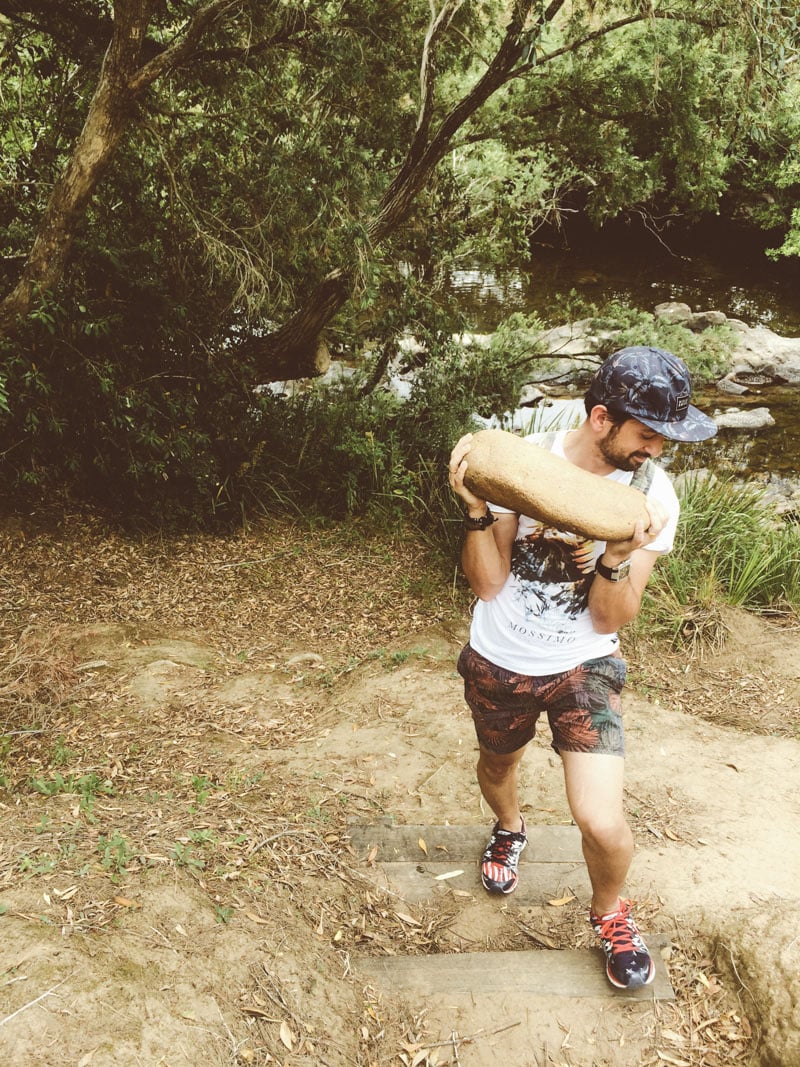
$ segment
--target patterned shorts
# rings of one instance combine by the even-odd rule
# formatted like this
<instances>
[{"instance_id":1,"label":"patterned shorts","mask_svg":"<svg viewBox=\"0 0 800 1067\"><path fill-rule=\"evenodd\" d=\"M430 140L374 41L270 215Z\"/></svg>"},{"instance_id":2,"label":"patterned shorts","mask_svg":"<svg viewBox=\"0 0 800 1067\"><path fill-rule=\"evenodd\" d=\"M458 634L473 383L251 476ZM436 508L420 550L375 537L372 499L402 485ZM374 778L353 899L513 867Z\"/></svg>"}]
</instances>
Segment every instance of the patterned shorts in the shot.
<instances>
[{"instance_id":1,"label":"patterned shorts","mask_svg":"<svg viewBox=\"0 0 800 1067\"><path fill-rule=\"evenodd\" d=\"M590 660L567 672L537 677L514 673L494 664L476 652L467 644L461 652L457 667L464 680L466 701L471 710L479 742L482 747L499 754L509 754L524 746L535 736L537 722L543 711L547 714L553 738L552 746L554 750L624 755L624 739L620 696L627 673L626 663L619 653Z\"/></svg>"}]
</instances>

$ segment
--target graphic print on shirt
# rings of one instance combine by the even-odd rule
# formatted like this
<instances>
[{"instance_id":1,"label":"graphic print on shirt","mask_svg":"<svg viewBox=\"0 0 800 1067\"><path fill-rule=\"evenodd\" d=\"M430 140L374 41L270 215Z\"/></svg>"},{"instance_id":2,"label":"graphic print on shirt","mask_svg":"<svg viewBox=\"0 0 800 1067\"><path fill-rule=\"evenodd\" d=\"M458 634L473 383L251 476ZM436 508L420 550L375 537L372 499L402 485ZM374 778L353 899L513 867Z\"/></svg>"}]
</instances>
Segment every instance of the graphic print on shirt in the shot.
<instances>
[{"instance_id":1,"label":"graphic print on shirt","mask_svg":"<svg viewBox=\"0 0 800 1067\"><path fill-rule=\"evenodd\" d=\"M555 628L559 619L574 619L587 609L589 592L594 574L594 541L537 523L532 526L531 532L516 540L512 546L511 569L516 579L515 599L522 605L526 620L551 618Z\"/></svg>"}]
</instances>

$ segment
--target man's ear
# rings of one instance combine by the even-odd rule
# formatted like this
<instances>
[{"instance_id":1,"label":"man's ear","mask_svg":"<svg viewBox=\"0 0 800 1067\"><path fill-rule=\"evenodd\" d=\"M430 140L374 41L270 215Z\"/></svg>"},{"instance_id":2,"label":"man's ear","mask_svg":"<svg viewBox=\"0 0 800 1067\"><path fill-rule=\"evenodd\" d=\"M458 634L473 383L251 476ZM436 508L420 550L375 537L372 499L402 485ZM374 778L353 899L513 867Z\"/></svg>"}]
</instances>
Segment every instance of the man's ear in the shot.
<instances>
[{"instance_id":1,"label":"man's ear","mask_svg":"<svg viewBox=\"0 0 800 1067\"><path fill-rule=\"evenodd\" d=\"M610 426L614 424L606 406L601 404L594 405L589 414L588 419L591 426L594 431L600 433L607 432Z\"/></svg>"}]
</instances>

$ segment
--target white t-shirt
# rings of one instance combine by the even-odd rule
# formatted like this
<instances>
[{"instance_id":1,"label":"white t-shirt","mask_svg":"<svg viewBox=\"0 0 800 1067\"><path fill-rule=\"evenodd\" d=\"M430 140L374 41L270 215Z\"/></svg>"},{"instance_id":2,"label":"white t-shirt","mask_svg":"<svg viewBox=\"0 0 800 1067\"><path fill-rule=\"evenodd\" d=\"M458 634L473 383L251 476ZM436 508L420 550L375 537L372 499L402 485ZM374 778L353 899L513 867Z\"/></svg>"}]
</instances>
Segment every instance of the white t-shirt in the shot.
<instances>
[{"instance_id":1,"label":"white t-shirt","mask_svg":"<svg viewBox=\"0 0 800 1067\"><path fill-rule=\"evenodd\" d=\"M619 635L595 633L587 603L596 560L602 555L606 544L550 527L535 519L520 514L512 551L511 572L502 590L490 601L479 600L475 606L469 642L478 653L497 665L514 672L538 677L568 671L589 660L614 653L619 647ZM668 524L646 550L662 553L671 551L679 514L679 503L670 481L664 471L657 466L647 496L663 505L669 517ZM565 459L563 444L567 430L556 434L551 447L553 453ZM634 473L616 470L605 477L629 485ZM492 512L509 513L507 509L490 504ZM533 442L540 435L530 435L524 439Z\"/></svg>"}]
</instances>

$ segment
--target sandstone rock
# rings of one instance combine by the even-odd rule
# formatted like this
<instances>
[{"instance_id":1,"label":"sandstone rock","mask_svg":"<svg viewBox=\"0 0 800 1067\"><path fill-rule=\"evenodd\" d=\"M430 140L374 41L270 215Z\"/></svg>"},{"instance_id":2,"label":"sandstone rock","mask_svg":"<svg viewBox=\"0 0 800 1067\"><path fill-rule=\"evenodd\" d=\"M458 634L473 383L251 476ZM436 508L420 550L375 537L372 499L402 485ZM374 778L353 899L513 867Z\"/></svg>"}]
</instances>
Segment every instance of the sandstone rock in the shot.
<instances>
[{"instance_id":1,"label":"sandstone rock","mask_svg":"<svg viewBox=\"0 0 800 1067\"><path fill-rule=\"evenodd\" d=\"M769 374L776 383L784 383L792 385L800 385L800 338L783 337L763 326L750 327L736 320L728 320L739 336L739 343L731 358L731 365L753 372Z\"/></svg>"},{"instance_id":2,"label":"sandstone rock","mask_svg":"<svg viewBox=\"0 0 800 1067\"><path fill-rule=\"evenodd\" d=\"M715 417L716 425L721 429L752 431L775 425L775 421L767 407L760 407L744 411L731 409Z\"/></svg>"},{"instance_id":3,"label":"sandstone rock","mask_svg":"<svg viewBox=\"0 0 800 1067\"><path fill-rule=\"evenodd\" d=\"M722 311L710 310L703 312L699 312L692 314L685 324L694 332L701 332L711 327L722 325L727 321L727 317Z\"/></svg>"},{"instance_id":4,"label":"sandstone rock","mask_svg":"<svg viewBox=\"0 0 800 1067\"><path fill-rule=\"evenodd\" d=\"M654 310L654 314L657 319L661 319L671 324L685 324L689 322L693 315L692 308L687 304L679 302L665 302L657 305Z\"/></svg>"},{"instance_id":5,"label":"sandstone rock","mask_svg":"<svg viewBox=\"0 0 800 1067\"><path fill-rule=\"evenodd\" d=\"M750 391L747 385L740 383L733 377L729 375L717 381L716 388L720 392L729 395L742 395L746 394Z\"/></svg>"},{"instance_id":6,"label":"sandstone rock","mask_svg":"<svg viewBox=\"0 0 800 1067\"><path fill-rule=\"evenodd\" d=\"M585 471L546 450L504 430L483 430L474 435L468 456L465 485L481 498L565 530L598 540L623 540L631 537L637 519L649 521L644 495L638 490Z\"/></svg>"}]
</instances>

